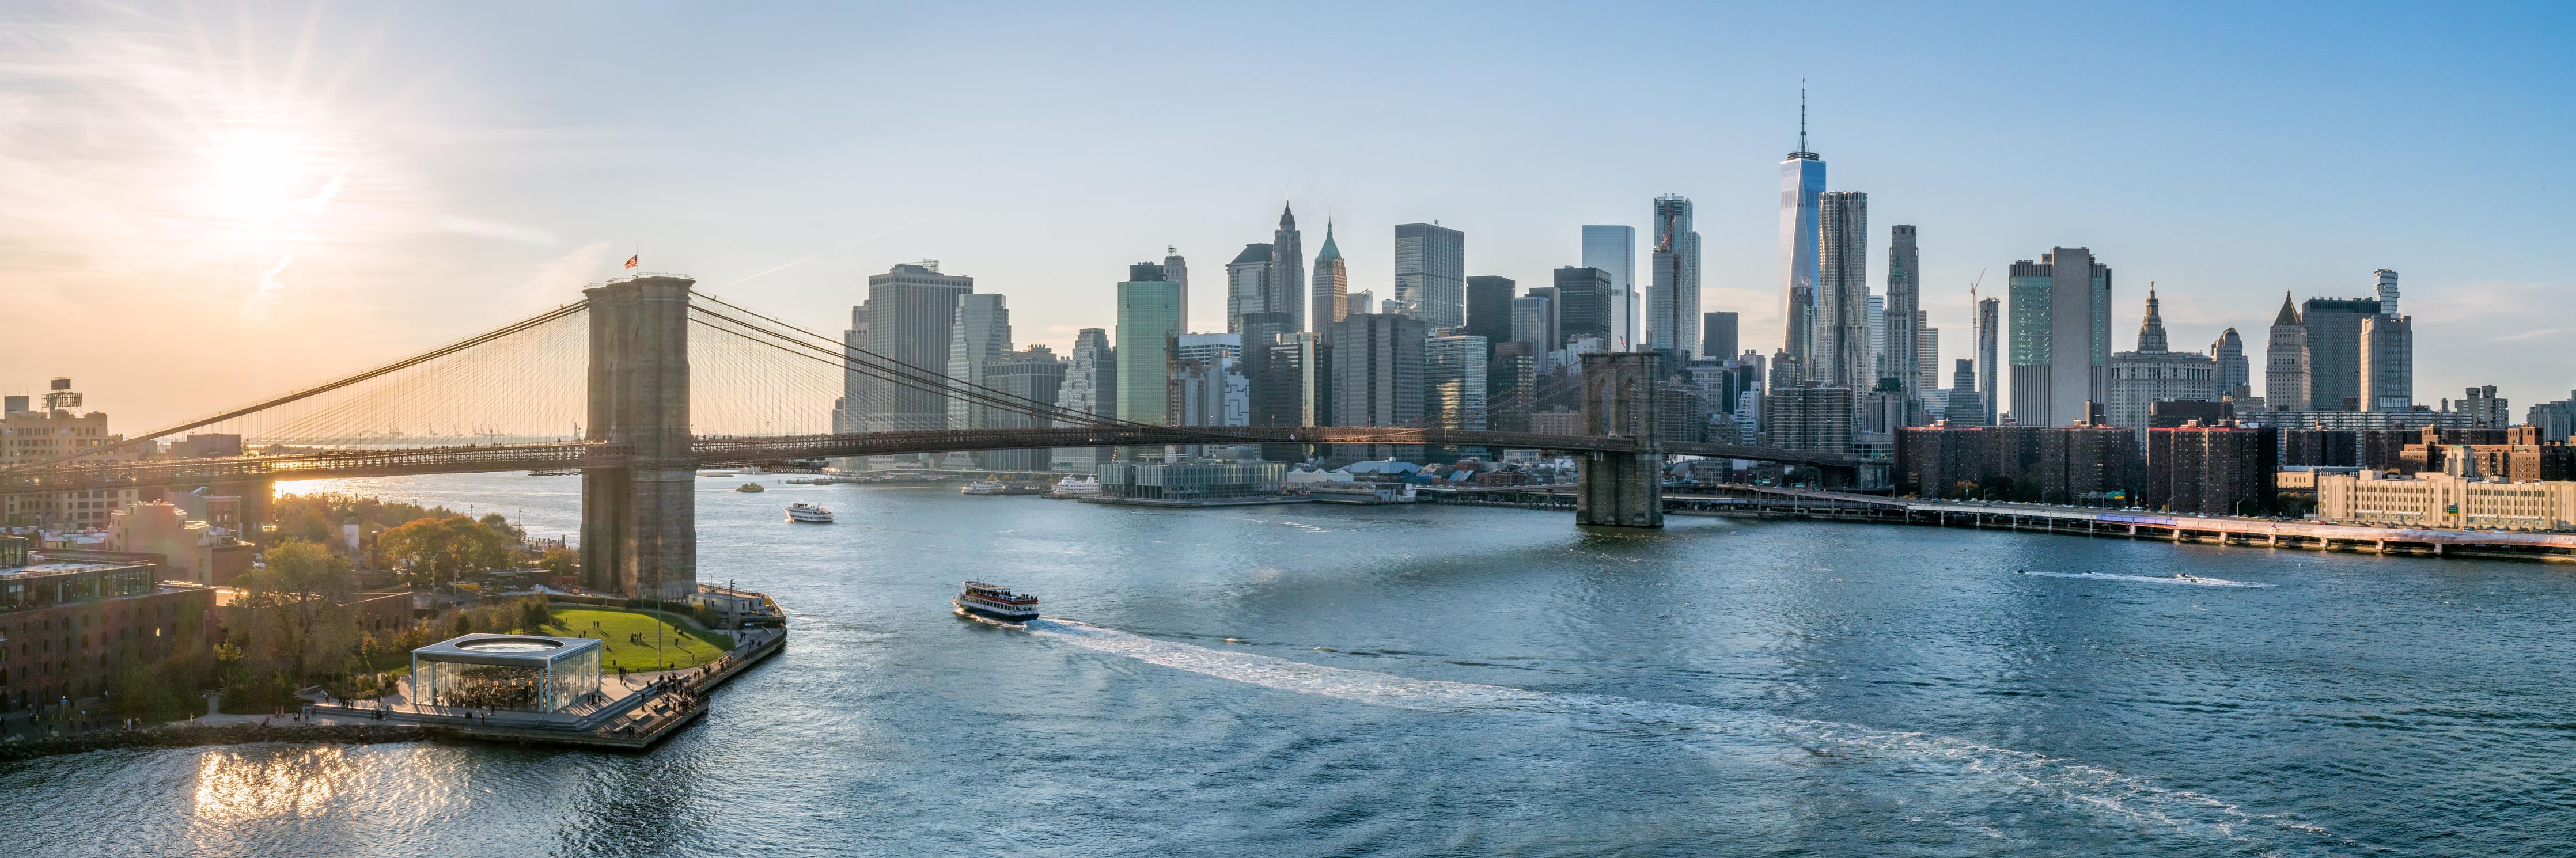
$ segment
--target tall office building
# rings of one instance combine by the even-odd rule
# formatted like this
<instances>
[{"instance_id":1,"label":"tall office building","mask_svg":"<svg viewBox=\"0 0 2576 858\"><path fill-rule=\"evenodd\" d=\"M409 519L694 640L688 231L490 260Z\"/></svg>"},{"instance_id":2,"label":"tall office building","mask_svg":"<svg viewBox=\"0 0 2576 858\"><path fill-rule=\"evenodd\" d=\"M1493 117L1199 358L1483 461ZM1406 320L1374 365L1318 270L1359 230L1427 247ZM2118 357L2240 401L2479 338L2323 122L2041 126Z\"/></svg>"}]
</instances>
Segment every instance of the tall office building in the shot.
<instances>
[{"instance_id":1,"label":"tall office building","mask_svg":"<svg viewBox=\"0 0 2576 858\"><path fill-rule=\"evenodd\" d=\"M2362 320L2359 332L2359 380L2361 387L2358 402L2361 410L2380 412L2412 411L2413 405L2413 344L2410 317L2399 314L2398 272L2380 268L2373 272L2376 279L2374 293L2378 303L2378 314Z\"/></svg>"},{"instance_id":2,"label":"tall office building","mask_svg":"<svg viewBox=\"0 0 2576 858\"><path fill-rule=\"evenodd\" d=\"M1925 312L1918 310L1915 314L1916 335L1913 361L1916 367L1914 386L1917 395L1939 389L1939 369L1940 365L1939 330L1927 325Z\"/></svg>"},{"instance_id":3,"label":"tall office building","mask_svg":"<svg viewBox=\"0 0 2576 858\"><path fill-rule=\"evenodd\" d=\"M889 272L869 277L866 333L869 352L894 361L927 369L945 369L949 359L959 297L973 292L973 277L941 274L932 260L917 264L897 264ZM941 391L890 384L872 384L865 386L857 414L864 432L932 430L948 428L948 399Z\"/></svg>"},{"instance_id":4,"label":"tall office building","mask_svg":"<svg viewBox=\"0 0 2576 858\"><path fill-rule=\"evenodd\" d=\"M1977 387L1977 371L1974 359L1957 359L1951 386L1947 393L1943 418L1953 425L1962 426L1990 425L1990 411L1984 404L1985 398Z\"/></svg>"},{"instance_id":5,"label":"tall office building","mask_svg":"<svg viewBox=\"0 0 2576 858\"><path fill-rule=\"evenodd\" d=\"M1425 413L1429 425L1440 428L1466 430L1482 430L1488 427L1487 406L1488 344L1483 336L1468 334L1429 336L1425 343L1424 379Z\"/></svg>"},{"instance_id":6,"label":"tall office building","mask_svg":"<svg viewBox=\"0 0 2576 858\"><path fill-rule=\"evenodd\" d=\"M1259 374L1253 383L1254 405L1253 426L1313 426L1329 424L1328 378L1325 374L1330 355L1320 332L1294 332L1280 335L1264 346L1260 359L1251 362ZM1295 455L1295 445L1265 445L1264 458L1271 458L1271 446L1277 446L1282 457Z\"/></svg>"},{"instance_id":7,"label":"tall office building","mask_svg":"<svg viewBox=\"0 0 2576 858\"><path fill-rule=\"evenodd\" d=\"M1804 95L1802 86L1799 146L1780 163L1780 224L1779 249L1782 278L1784 333L1782 351L1802 366L1814 365L1815 290L1820 278L1818 243L1821 195L1826 185L1826 163L1814 152L1807 150Z\"/></svg>"},{"instance_id":8,"label":"tall office building","mask_svg":"<svg viewBox=\"0 0 2576 858\"><path fill-rule=\"evenodd\" d=\"M2472 425L2476 428L2502 429L2511 426L2508 400L2497 396L2497 385L2486 385L2466 388L2464 395L2457 403L2457 410L2472 414Z\"/></svg>"},{"instance_id":9,"label":"tall office building","mask_svg":"<svg viewBox=\"0 0 2576 858\"><path fill-rule=\"evenodd\" d=\"M1599 338L1605 346L1612 341L1616 298L1613 283L1608 273L1599 269L1566 267L1554 270L1553 286L1559 342L1587 337Z\"/></svg>"},{"instance_id":10,"label":"tall office building","mask_svg":"<svg viewBox=\"0 0 2576 858\"><path fill-rule=\"evenodd\" d=\"M1177 253L1176 247L1167 245L1167 254L1160 264L1162 273L1161 279L1177 284L1180 291L1179 322L1178 333L1190 333L1189 279L1185 257Z\"/></svg>"},{"instance_id":11,"label":"tall office building","mask_svg":"<svg viewBox=\"0 0 2576 858\"><path fill-rule=\"evenodd\" d=\"M1174 343L1181 332L1180 313L1183 289L1177 281L1122 281L1117 288L1117 319L1114 357L1116 362L1116 412L1118 420L1153 425L1169 425L1168 388Z\"/></svg>"},{"instance_id":12,"label":"tall office building","mask_svg":"<svg viewBox=\"0 0 2576 858\"><path fill-rule=\"evenodd\" d=\"M1270 293L1267 303L1273 312L1283 312L1291 315L1291 331L1306 331L1306 304L1304 291L1306 284L1305 262L1302 251L1302 237L1289 206L1283 201L1283 209L1272 245L1273 256L1268 272Z\"/></svg>"},{"instance_id":13,"label":"tall office building","mask_svg":"<svg viewBox=\"0 0 2576 858\"><path fill-rule=\"evenodd\" d=\"M860 351L868 349L868 310L865 302L853 307L850 327L843 336L845 366L842 397L839 409L840 419L836 420L832 431L840 433L853 433L865 431L860 419L867 385L873 380L861 374L855 367L859 365Z\"/></svg>"},{"instance_id":14,"label":"tall office building","mask_svg":"<svg viewBox=\"0 0 2576 858\"><path fill-rule=\"evenodd\" d=\"M2283 304L2268 332L2265 401L2267 407L2276 411L2311 411L2311 358L2307 329L2303 326L2289 293L2285 291Z\"/></svg>"},{"instance_id":15,"label":"tall office building","mask_svg":"<svg viewBox=\"0 0 2576 858\"><path fill-rule=\"evenodd\" d=\"M1242 329L1242 318L1245 314L1280 312L1271 302L1274 291L1272 284L1273 245L1265 243L1250 243L1226 267L1227 279L1226 332L1239 333Z\"/></svg>"},{"instance_id":16,"label":"tall office building","mask_svg":"<svg viewBox=\"0 0 2576 858\"><path fill-rule=\"evenodd\" d=\"M1327 235L1315 259L1311 288L1312 311L1310 318L1313 332L1328 335L1332 324L1354 310L1365 311L1348 305L1349 276L1347 266L1335 242L1332 224L1328 219Z\"/></svg>"},{"instance_id":17,"label":"tall office building","mask_svg":"<svg viewBox=\"0 0 2576 858\"><path fill-rule=\"evenodd\" d=\"M1500 276L1476 276L1467 278L1467 303L1465 333L1486 338L1489 347L1510 340L1512 303L1516 296L1516 281Z\"/></svg>"},{"instance_id":18,"label":"tall office building","mask_svg":"<svg viewBox=\"0 0 2576 858\"><path fill-rule=\"evenodd\" d=\"M2000 404L1999 381L2000 377L2001 301L1995 298L1985 298L1975 301L1975 364L1978 375L1977 388L1981 394L1985 411L1984 425L1996 425Z\"/></svg>"},{"instance_id":19,"label":"tall office building","mask_svg":"<svg viewBox=\"0 0 2576 858\"><path fill-rule=\"evenodd\" d=\"M1059 401L1070 366L1044 345L1034 345L1022 350L1005 352L986 367L980 382L985 387L1021 401L1052 404ZM1051 469L1051 455L1048 449L1017 449L978 452L974 455L980 467L1014 471L1037 471ZM975 422L979 428L1035 428L1051 425L1052 421L1029 414L1025 409L1006 409L980 404Z\"/></svg>"},{"instance_id":20,"label":"tall office building","mask_svg":"<svg viewBox=\"0 0 2576 858\"><path fill-rule=\"evenodd\" d=\"M2302 304L2299 323L2306 328L2309 359L2310 409L2326 411L2365 411L2361 397L2361 331L2363 320L2379 314L2380 302L2374 298L2355 299L2309 299Z\"/></svg>"},{"instance_id":21,"label":"tall office building","mask_svg":"<svg viewBox=\"0 0 2576 858\"><path fill-rule=\"evenodd\" d=\"M2220 397L2251 396L2250 381L2250 367L2244 351L2243 343L2236 329L2231 327L2225 330L2210 347L2208 352L2215 362L2216 376L2214 385Z\"/></svg>"},{"instance_id":22,"label":"tall office building","mask_svg":"<svg viewBox=\"0 0 2576 858\"><path fill-rule=\"evenodd\" d=\"M2362 320L2359 335L2360 365L2358 369L2361 385L2358 400L2362 410L2377 412L2404 412L2413 410L2412 344L2411 317L2395 315L2373 315Z\"/></svg>"},{"instance_id":23,"label":"tall office building","mask_svg":"<svg viewBox=\"0 0 2576 858\"><path fill-rule=\"evenodd\" d=\"M1334 426L1387 426L1415 424L1424 416L1425 401L1423 388L1426 353L1427 324L1413 315L1386 313L1353 313L1337 324L1332 336L1331 393ZM1419 457L1420 446L1361 445L1338 451L1337 458Z\"/></svg>"},{"instance_id":24,"label":"tall office building","mask_svg":"<svg viewBox=\"0 0 2576 858\"><path fill-rule=\"evenodd\" d=\"M1636 287L1635 268L1635 228L1623 225L1584 225L1581 232L1581 267L1595 268L1608 272L1611 278L1615 307L1612 344L1613 351L1632 351L1638 349L1642 340L1640 327L1642 322Z\"/></svg>"},{"instance_id":25,"label":"tall office building","mask_svg":"<svg viewBox=\"0 0 2576 858\"><path fill-rule=\"evenodd\" d=\"M1700 235L1693 230L1693 207L1689 198L1666 194L1653 200L1654 253L1646 297L1646 350L1658 351L1670 356L1666 366L1678 368L1692 359L1692 351L1698 346L1701 305L1701 266Z\"/></svg>"},{"instance_id":26,"label":"tall office building","mask_svg":"<svg viewBox=\"0 0 2576 858\"><path fill-rule=\"evenodd\" d=\"M1866 299L1866 325L1868 332L1870 377L1874 380L1874 391L1877 382L1893 378L1886 350L1888 323L1883 295L1868 295ZM1904 382L1900 381L1899 386L1900 391Z\"/></svg>"},{"instance_id":27,"label":"tall office building","mask_svg":"<svg viewBox=\"0 0 2576 858\"><path fill-rule=\"evenodd\" d=\"M1515 299L1512 304L1513 310L1511 340L1529 345L1538 372L1543 373L1547 370L1546 360L1549 353L1561 345L1563 340L1558 328L1553 288L1543 287L1530 289L1530 294Z\"/></svg>"},{"instance_id":28,"label":"tall office building","mask_svg":"<svg viewBox=\"0 0 2576 858\"><path fill-rule=\"evenodd\" d=\"M1882 350L1886 358L1886 375L1903 381L1907 395L1919 399L1925 389L1937 389L1937 384L1925 384L1922 380L1929 374L1937 379L1937 361L1917 356L1919 323L1921 319L1919 257L1916 226L1895 224L1891 229L1888 277L1885 298L1885 338Z\"/></svg>"},{"instance_id":29,"label":"tall office building","mask_svg":"<svg viewBox=\"0 0 2576 858\"><path fill-rule=\"evenodd\" d=\"M2108 403L2109 327L2112 270L2094 259L2088 248L2060 248L2042 256L2041 261L2018 260L2010 268L2012 413L2021 426L2063 427L2087 416L2087 403Z\"/></svg>"},{"instance_id":30,"label":"tall office building","mask_svg":"<svg viewBox=\"0 0 2576 858\"><path fill-rule=\"evenodd\" d=\"M1866 241L1867 198L1863 192L1829 191L1819 197L1819 272L1814 299L1815 359L1809 366L1809 377L1822 384L1843 387L1853 392L1866 391L1874 387L1876 374L1870 360L1870 333L1867 316Z\"/></svg>"},{"instance_id":31,"label":"tall office building","mask_svg":"<svg viewBox=\"0 0 2576 858\"><path fill-rule=\"evenodd\" d=\"M947 426L952 429L991 428L977 422L982 412L972 406L970 392L965 385L979 385L987 369L1004 354L1013 349L1009 316L1004 297L997 293L974 293L957 296L956 320L952 326L950 345L944 371L956 393L947 400L948 416Z\"/></svg>"},{"instance_id":32,"label":"tall office building","mask_svg":"<svg viewBox=\"0 0 2576 858\"><path fill-rule=\"evenodd\" d=\"M1407 307L1409 313L1432 328L1454 328L1465 324L1464 259L1464 233L1434 224L1416 223L1395 226L1394 299Z\"/></svg>"},{"instance_id":33,"label":"tall office building","mask_svg":"<svg viewBox=\"0 0 2576 858\"><path fill-rule=\"evenodd\" d=\"M2144 432L2152 403L2172 401L2216 401L2216 360L2204 354L2172 351L2161 319L2160 303L2151 284L2135 351L2116 354L2112 357L2108 419L2112 425L2128 427Z\"/></svg>"},{"instance_id":34,"label":"tall office building","mask_svg":"<svg viewBox=\"0 0 2576 858\"><path fill-rule=\"evenodd\" d=\"M1111 420L1117 419L1117 370L1114 347L1110 345L1109 332L1100 328L1083 328L1078 332L1065 378L1059 389L1057 404L1059 411ZM1050 459L1050 469L1060 471L1094 472L1100 462L1109 460L1110 448L1077 447L1053 449ZM1081 421L1059 419L1059 426L1079 426Z\"/></svg>"},{"instance_id":35,"label":"tall office building","mask_svg":"<svg viewBox=\"0 0 2576 858\"><path fill-rule=\"evenodd\" d=\"M1166 394L1169 425L1194 426L1250 426L1252 407L1251 384L1243 363L1245 336L1239 333L1180 334L1174 337ZM1258 314L1269 318L1265 323L1275 328L1286 324L1286 314Z\"/></svg>"},{"instance_id":36,"label":"tall office building","mask_svg":"<svg viewBox=\"0 0 2576 858\"><path fill-rule=\"evenodd\" d=\"M1739 355L1738 318L1739 314L1735 312L1718 311L1704 313L1702 317L1701 358L1718 360L1732 360Z\"/></svg>"}]
</instances>

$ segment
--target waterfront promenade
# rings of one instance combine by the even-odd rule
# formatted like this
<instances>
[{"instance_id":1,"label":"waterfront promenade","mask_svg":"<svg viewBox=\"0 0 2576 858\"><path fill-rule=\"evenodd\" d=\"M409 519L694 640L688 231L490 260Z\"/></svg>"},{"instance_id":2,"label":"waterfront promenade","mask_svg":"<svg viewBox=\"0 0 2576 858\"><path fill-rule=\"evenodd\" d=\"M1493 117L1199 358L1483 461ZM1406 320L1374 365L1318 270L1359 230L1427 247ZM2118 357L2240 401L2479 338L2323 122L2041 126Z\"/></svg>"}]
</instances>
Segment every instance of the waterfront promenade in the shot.
<instances>
[{"instance_id":1,"label":"waterfront promenade","mask_svg":"<svg viewBox=\"0 0 2576 858\"><path fill-rule=\"evenodd\" d=\"M1862 522L2003 530L2225 545L2425 556L2448 556L2576 562L2576 533L2420 529L2251 517L2179 515L2126 510L2015 503L1897 498L1813 490L1727 484L1697 488L1671 487L1663 498L1667 514ZM1571 488L1545 487L1420 491L1425 502L1548 509L1570 508L1574 502Z\"/></svg>"}]
</instances>

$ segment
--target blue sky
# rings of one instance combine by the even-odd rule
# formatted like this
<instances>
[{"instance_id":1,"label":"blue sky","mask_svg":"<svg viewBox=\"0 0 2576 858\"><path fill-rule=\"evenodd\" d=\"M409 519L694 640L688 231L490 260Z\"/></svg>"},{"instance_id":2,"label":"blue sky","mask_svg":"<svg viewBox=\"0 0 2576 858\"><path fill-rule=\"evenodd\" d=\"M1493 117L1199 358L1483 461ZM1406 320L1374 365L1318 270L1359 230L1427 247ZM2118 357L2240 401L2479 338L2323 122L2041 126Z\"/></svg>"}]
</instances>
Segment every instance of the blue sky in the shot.
<instances>
[{"instance_id":1,"label":"blue sky","mask_svg":"<svg viewBox=\"0 0 2576 858\"><path fill-rule=\"evenodd\" d=\"M770 6L626 4L24 6L0 13L0 262L34 313L121 322L153 344L221 344L249 352L239 364L173 360L168 349L72 350L107 328L42 325L0 343L0 386L17 391L72 372L100 405L155 423L460 336L574 297L640 246L647 268L692 273L709 292L835 330L871 272L926 256L1009 297L1020 343L1068 344L1077 328L1111 323L1106 299L1127 264L1177 246L1196 265L1201 327L1221 325L1213 273L1246 242L1266 241L1283 193L1295 201L1311 249L1331 216L1358 288L1387 294L1393 224L1434 219L1467 232L1469 270L1534 283L1577 259L1580 224L1645 224L1653 195L1691 196L1705 247L1705 309L1742 311L1748 347L1777 345L1776 164L1795 144L1798 79L1810 81L1812 147L1831 163L1831 188L1870 193L1873 283L1883 281L1886 227L1914 223L1922 234L1925 298L1948 358L1963 356L1968 282L2057 246L2087 246L2118 271L2118 347L2129 348L2148 281L2157 282L2176 348L2199 348L2232 325L2256 346L2281 297L2362 295L2375 268L2398 269L2418 329L2418 397L2427 404L2493 382L2520 408L2576 389L2569 153L2576 152L2576 15L2563 5L1986 6L1962 10L1929 4L1565 5Z\"/></svg>"}]
</instances>

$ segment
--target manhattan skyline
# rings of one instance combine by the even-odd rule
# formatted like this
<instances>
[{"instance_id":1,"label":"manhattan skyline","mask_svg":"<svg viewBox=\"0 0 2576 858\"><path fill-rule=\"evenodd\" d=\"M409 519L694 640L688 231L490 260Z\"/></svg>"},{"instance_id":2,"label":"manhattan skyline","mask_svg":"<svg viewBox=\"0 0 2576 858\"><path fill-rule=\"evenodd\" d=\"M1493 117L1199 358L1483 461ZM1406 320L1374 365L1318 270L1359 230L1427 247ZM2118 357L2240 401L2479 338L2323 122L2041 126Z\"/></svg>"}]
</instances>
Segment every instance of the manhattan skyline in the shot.
<instances>
[{"instance_id":1,"label":"manhattan skyline","mask_svg":"<svg viewBox=\"0 0 2576 858\"><path fill-rule=\"evenodd\" d=\"M391 358L560 303L639 252L645 269L690 272L716 294L789 310L799 323L836 330L875 273L926 257L1010 300L1021 342L1069 352L1079 328L1111 326L1124 267L1174 246L1210 270L1274 229L1281 197L1336 225L1354 291L1392 296L1395 224L1435 221L1468 234L1466 274L1545 284L1552 269L1580 263L1582 225L1648 226L1655 195L1690 196L1703 243L1701 310L1741 312L1745 349L1778 348L1777 161L1796 144L1798 77L1808 78L1810 147L1833 161L1831 189L1868 193L1874 222L1921 228L1922 305L1933 328L1968 330L1967 283L1988 269L1984 296L2002 295L2003 269L2044 247L2089 247L2131 283L2159 282L2167 329L2185 347L2263 328L2280 299L2368 297L2374 268L2405 271L2423 405L2490 383L2519 404L2565 394L2571 251L2557 236L2576 128L2560 104L2576 66L2550 46L2571 30L2561 9L2338 17L2283 8L2222 22L2210 12L2090 14L2080 24L2126 33L2123 43L2005 57L1998 48L2044 28L2018 9L1919 19L1836 16L1870 57L1828 65L1763 41L1789 18L1762 10L1505 11L1475 21L1429 8L1380 13L1277 85L1229 63L1222 34L1287 45L1297 36L1242 31L1240 13L1183 9L1165 17L1173 50L1123 67L1063 62L1116 27L1055 11L774 10L710 32L714 11L667 7L564 7L536 10L102 9L47 5L8 14L0 171L20 193L0 211L0 254L31 317L70 318L111 305L149 342L242 344L242 362L188 361L154 348L87 357L72 326L36 326L8 354L10 386L73 373L125 427L155 424L228 404L224 389L303 383L306 369ZM1658 29L1704 46L1660 76L1645 58L1522 64L1520 47L1632 44ZM692 59L659 69L585 59L598 50L688 48ZM1223 330L1221 295L1196 277L1192 330ZM1306 118L1291 128L1234 109L1255 91ZM1425 38L1455 61L1405 60L1385 46ZM2113 331L2136 327L2137 302L2114 298ZM1883 228L1868 236L1873 286L1887 241ZM838 49L864 29L870 57ZM1443 96L1396 98L1427 81Z\"/></svg>"}]
</instances>

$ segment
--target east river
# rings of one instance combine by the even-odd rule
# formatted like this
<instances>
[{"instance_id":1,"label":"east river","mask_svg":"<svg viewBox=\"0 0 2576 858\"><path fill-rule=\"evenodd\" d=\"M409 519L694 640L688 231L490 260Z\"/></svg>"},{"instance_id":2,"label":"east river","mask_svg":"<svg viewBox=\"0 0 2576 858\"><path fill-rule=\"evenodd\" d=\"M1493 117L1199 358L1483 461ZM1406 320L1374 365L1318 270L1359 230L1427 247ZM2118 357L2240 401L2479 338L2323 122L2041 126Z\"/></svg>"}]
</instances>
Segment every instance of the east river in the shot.
<instances>
[{"instance_id":1,"label":"east river","mask_svg":"<svg viewBox=\"0 0 2576 858\"><path fill-rule=\"evenodd\" d=\"M774 593L792 612L790 650L719 694L707 719L640 756L473 744L267 745L105 752L0 765L0 851L13 856L1246 855L2568 855L2576 833L2576 566L2391 558L1938 529L1677 518L1661 533L1583 532L1563 513L1473 508L1300 506L1151 511L938 490L789 486L766 474L762 495L729 492L739 479L700 480L701 576ZM576 480L500 474L312 485L513 515L540 536L576 531ZM969 576L1037 592L1054 621L1022 634L960 622L944 603ZM792 525L780 512L797 499L835 507L838 525Z\"/></svg>"}]
</instances>

